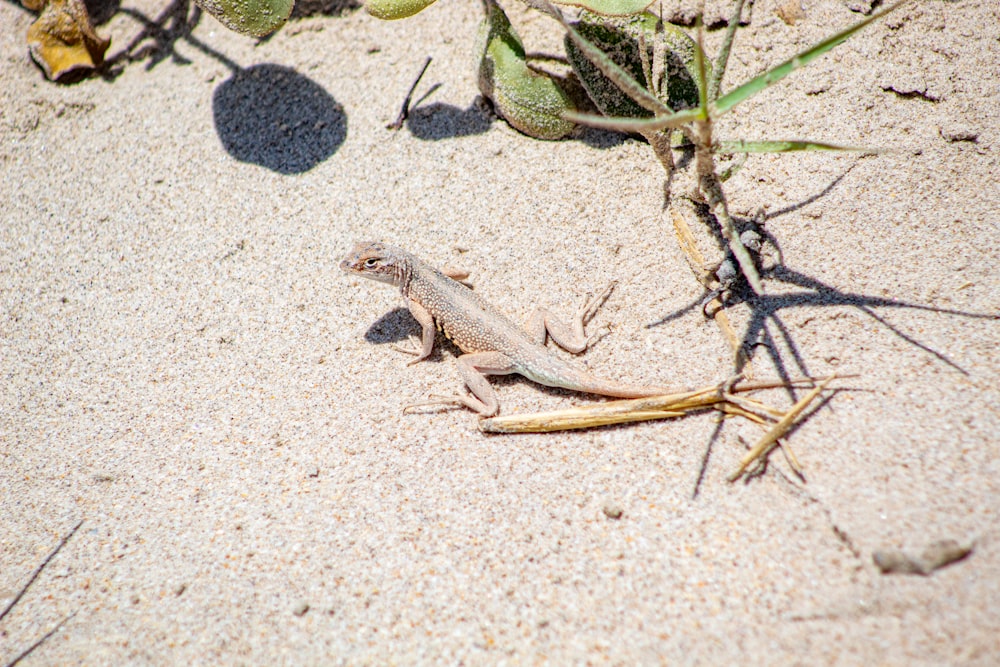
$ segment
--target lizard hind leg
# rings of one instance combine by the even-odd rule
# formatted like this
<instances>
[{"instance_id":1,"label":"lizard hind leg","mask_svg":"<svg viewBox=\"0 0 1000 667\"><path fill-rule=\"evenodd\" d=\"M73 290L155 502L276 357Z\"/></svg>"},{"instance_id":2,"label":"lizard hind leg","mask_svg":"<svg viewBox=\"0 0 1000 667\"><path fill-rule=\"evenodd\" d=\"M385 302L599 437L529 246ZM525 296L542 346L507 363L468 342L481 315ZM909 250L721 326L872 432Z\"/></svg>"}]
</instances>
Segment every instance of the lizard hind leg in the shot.
<instances>
[{"instance_id":1,"label":"lizard hind leg","mask_svg":"<svg viewBox=\"0 0 1000 667\"><path fill-rule=\"evenodd\" d=\"M465 407L477 413L482 417L495 416L499 411L499 402L495 391L485 376L515 373L514 365L509 357L499 352L479 352L461 355L456 361L460 375L472 395L432 396L430 400L408 405L404 408L404 412L413 408L437 405L456 405Z\"/></svg>"},{"instance_id":2,"label":"lizard hind leg","mask_svg":"<svg viewBox=\"0 0 1000 667\"><path fill-rule=\"evenodd\" d=\"M588 338L585 331L585 326L609 297L617 284L614 280L598 294L592 298L588 295L587 299L574 315L572 321L568 322L561 320L545 308L539 307L529 317L524 328L531 339L543 346L547 336L564 349L577 355L582 352L608 332L600 333Z\"/></svg>"}]
</instances>

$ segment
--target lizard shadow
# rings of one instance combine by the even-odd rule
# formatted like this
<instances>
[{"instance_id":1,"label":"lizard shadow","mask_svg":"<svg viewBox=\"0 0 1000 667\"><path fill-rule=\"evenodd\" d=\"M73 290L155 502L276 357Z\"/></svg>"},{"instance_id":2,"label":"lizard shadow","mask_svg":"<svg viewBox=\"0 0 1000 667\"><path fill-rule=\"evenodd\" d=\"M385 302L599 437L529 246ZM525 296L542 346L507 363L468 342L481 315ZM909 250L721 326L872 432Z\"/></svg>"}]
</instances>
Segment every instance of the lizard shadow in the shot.
<instances>
[{"instance_id":1,"label":"lizard shadow","mask_svg":"<svg viewBox=\"0 0 1000 667\"><path fill-rule=\"evenodd\" d=\"M406 308L398 307L383 315L370 326L364 335L364 339L370 343L378 345L389 345L414 346L414 340L419 341L422 334L421 327ZM432 354L423 361L439 361L443 359L442 348L441 340L448 345L452 345L457 354L462 353L442 336L438 336Z\"/></svg>"},{"instance_id":2,"label":"lizard shadow","mask_svg":"<svg viewBox=\"0 0 1000 667\"><path fill-rule=\"evenodd\" d=\"M402 307L397 307L382 316L371 325L364 335L365 340L373 344L392 344L401 342L420 335L420 327L409 311Z\"/></svg>"}]
</instances>

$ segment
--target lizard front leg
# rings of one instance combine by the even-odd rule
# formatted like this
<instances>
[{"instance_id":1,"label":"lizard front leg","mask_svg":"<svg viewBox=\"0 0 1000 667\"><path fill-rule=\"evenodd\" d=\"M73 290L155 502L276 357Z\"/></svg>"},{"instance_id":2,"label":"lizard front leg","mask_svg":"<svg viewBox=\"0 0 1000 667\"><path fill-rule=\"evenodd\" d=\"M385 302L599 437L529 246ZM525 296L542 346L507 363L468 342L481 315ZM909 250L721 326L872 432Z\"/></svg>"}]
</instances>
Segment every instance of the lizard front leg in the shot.
<instances>
[{"instance_id":1,"label":"lizard front leg","mask_svg":"<svg viewBox=\"0 0 1000 667\"><path fill-rule=\"evenodd\" d=\"M422 327L421 342L420 349L408 349L401 346L392 346L396 349L402 352L417 356L406 365L411 365L427 358L432 353L436 335L436 330L433 317L426 309L414 300L406 298L406 306L413 316Z\"/></svg>"},{"instance_id":2,"label":"lizard front leg","mask_svg":"<svg viewBox=\"0 0 1000 667\"><path fill-rule=\"evenodd\" d=\"M437 397L431 400L409 405L403 411L416 407L435 405L461 405L474 411L482 417L495 416L499 410L499 402L495 391L485 376L509 374L516 372L513 364L509 357L499 352L481 352L461 355L456 361L459 372L465 384L471 392L472 396L459 395L448 397Z\"/></svg>"},{"instance_id":3,"label":"lizard front leg","mask_svg":"<svg viewBox=\"0 0 1000 667\"><path fill-rule=\"evenodd\" d=\"M545 308L539 307L532 313L525 325L526 332L536 343L544 345L547 336L564 349L575 354L583 352L594 341L586 336L585 329L585 324L590 320L611 294L617 283L613 281L600 293L595 297L584 302L583 306L576 313L572 321L568 323L561 320Z\"/></svg>"}]
</instances>

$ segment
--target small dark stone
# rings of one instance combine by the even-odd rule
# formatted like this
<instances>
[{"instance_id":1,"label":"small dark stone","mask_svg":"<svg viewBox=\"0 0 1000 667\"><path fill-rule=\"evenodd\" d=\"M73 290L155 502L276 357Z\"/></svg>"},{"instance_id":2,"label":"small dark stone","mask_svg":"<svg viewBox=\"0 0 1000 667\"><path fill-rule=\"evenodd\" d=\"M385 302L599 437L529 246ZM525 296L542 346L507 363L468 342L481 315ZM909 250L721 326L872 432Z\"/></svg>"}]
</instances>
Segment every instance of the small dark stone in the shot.
<instances>
[{"instance_id":1,"label":"small dark stone","mask_svg":"<svg viewBox=\"0 0 1000 667\"><path fill-rule=\"evenodd\" d=\"M619 520L623 515L624 510L619 504L613 501L606 501L602 508L603 513L610 519Z\"/></svg>"}]
</instances>

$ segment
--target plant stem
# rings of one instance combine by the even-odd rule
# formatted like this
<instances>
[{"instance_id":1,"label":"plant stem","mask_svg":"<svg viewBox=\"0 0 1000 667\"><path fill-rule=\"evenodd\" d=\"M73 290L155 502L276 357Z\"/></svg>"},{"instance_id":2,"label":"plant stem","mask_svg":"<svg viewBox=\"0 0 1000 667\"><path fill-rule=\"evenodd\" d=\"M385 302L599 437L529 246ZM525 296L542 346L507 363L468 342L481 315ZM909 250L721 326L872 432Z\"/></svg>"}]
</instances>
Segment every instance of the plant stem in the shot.
<instances>
[{"instance_id":1,"label":"plant stem","mask_svg":"<svg viewBox=\"0 0 1000 667\"><path fill-rule=\"evenodd\" d=\"M752 258L740 239L734 223L728 211L728 206L715 167L712 139L712 122L710 118L695 123L695 132L696 166L700 188L705 196L711 212L719 222L721 230L746 279L756 294L763 294L763 285Z\"/></svg>"}]
</instances>

